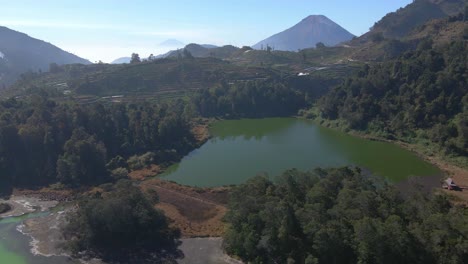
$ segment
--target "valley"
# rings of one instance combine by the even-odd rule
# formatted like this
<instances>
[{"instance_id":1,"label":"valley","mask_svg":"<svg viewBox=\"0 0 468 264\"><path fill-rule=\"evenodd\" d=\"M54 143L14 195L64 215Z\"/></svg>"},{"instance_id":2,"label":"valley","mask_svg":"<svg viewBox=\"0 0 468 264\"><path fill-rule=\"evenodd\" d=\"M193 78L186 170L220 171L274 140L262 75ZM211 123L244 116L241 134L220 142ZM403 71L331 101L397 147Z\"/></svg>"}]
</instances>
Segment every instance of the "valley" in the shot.
<instances>
[{"instance_id":1,"label":"valley","mask_svg":"<svg viewBox=\"0 0 468 264\"><path fill-rule=\"evenodd\" d=\"M432 263L465 263L468 259L468 91L468 6L463 0L415 0L384 16L357 37L346 29L369 15L364 13L350 20L348 16L308 15L296 24L270 18L268 27L252 17L251 9L244 9L246 22L231 23L255 40L251 46L215 41L207 36L216 32L226 39L239 33L224 23L236 12L224 13L226 21L218 17L210 26L187 22L191 16L212 16L213 12L186 12L185 7L178 7L179 14L162 30L147 17L141 17L120 28L103 23L64 24L36 23L37 35L68 28L62 43L76 31L94 31L72 46L95 54L134 48L129 54L116 52L113 63L88 61L48 43L6 27L0 27L0 226L0 263L16 264L67 263L113 264L134 263ZM260 9L279 8L286 21L302 10L270 3ZM91 37L100 39L115 31L120 31L98 46L91 45ZM145 46L166 51L147 55L135 48ZM454 181L453 188L443 189L442 185L448 178ZM331 17L347 20L347 24L338 25ZM188 29L170 31L181 24ZM4 20L14 28L18 21ZM155 21L166 14L158 10ZM181 38L181 32L193 38ZM142 22L139 28L130 26Z\"/></svg>"}]
</instances>

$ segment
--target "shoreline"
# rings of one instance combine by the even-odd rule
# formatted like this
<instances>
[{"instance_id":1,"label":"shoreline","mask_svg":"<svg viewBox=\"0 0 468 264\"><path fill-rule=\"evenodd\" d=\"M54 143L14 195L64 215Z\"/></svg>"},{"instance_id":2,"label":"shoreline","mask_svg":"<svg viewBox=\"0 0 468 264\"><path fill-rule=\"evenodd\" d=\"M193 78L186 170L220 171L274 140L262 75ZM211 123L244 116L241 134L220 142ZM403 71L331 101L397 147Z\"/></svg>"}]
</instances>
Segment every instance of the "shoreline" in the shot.
<instances>
[{"instance_id":1,"label":"shoreline","mask_svg":"<svg viewBox=\"0 0 468 264\"><path fill-rule=\"evenodd\" d=\"M427 185L436 187L436 182L438 186L432 190L441 191L455 198L455 202L461 202L468 206L468 191L450 191L442 188L441 185L443 180L450 177L460 186L464 187L468 186L468 168L464 168L457 165L452 162L446 160L438 153L430 155L426 154L423 146L412 143L408 143L398 139L392 140L383 138L360 131L353 130L345 131L341 128L336 126L331 126L331 123L321 124L319 120L313 119L308 119L304 117L298 117L315 122L319 126L339 131L346 134L364 139L392 144L411 152L416 155L421 159L429 163L438 168L441 172L438 178L435 176L426 176L414 177L413 179L416 179L416 183L421 182L425 183ZM431 178L429 182L425 182L422 178L429 177ZM402 182L406 182L411 179L408 179Z\"/></svg>"}]
</instances>

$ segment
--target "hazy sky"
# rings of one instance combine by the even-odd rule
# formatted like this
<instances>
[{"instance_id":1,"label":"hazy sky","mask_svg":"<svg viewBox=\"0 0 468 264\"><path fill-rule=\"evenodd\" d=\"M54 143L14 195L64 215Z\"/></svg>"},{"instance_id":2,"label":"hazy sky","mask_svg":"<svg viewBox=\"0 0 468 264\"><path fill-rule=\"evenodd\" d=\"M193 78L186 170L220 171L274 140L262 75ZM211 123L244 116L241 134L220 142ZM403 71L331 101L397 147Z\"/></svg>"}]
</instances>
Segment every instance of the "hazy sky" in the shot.
<instances>
[{"instance_id":1,"label":"hazy sky","mask_svg":"<svg viewBox=\"0 0 468 264\"><path fill-rule=\"evenodd\" d=\"M261 40L290 27L309 15L316 14L325 15L355 35L362 35L377 21L387 13L409 4L413 0L239 0L235 1L225 0L146 0L80 0L76 1L66 0L25 0L9 1L0 0L0 25L23 32L33 37L47 41L65 50L94 62L100 60L109 62L119 57L128 56L133 52L138 52L142 58L152 53L156 55L167 51L168 47L161 47L157 45L167 39L176 39L186 43L195 43L224 45L229 44L237 46L252 45Z\"/></svg>"}]
</instances>

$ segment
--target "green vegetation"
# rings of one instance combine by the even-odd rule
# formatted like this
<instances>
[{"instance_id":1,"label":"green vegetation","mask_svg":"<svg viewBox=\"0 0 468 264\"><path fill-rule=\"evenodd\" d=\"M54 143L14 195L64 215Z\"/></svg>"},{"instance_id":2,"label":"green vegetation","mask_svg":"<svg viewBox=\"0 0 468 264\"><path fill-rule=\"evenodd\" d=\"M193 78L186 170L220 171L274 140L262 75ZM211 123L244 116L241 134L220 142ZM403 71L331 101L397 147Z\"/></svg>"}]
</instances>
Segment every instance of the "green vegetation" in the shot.
<instances>
[{"instance_id":1,"label":"green vegetation","mask_svg":"<svg viewBox=\"0 0 468 264\"><path fill-rule=\"evenodd\" d=\"M416 0L404 8L400 8L398 11L390 13L385 16L373 26L372 30L376 32L383 32L383 35L388 38L395 38L402 37L409 33L413 28L430 20L444 17L448 15L442 10L441 6L434 3L428 0ZM463 4L463 0L455 1L455 2L459 2L460 8Z\"/></svg>"},{"instance_id":2,"label":"green vegetation","mask_svg":"<svg viewBox=\"0 0 468 264\"><path fill-rule=\"evenodd\" d=\"M169 103L153 104L148 103L134 104L105 105L98 103L90 105L82 105L71 103L59 103L36 95L30 98L21 100L11 99L0 102L0 179L2 191L7 191L6 187L17 186L27 187L42 186L58 182L69 186L92 185L111 180L109 172L120 167L127 167L125 162L120 162L117 156L124 160L134 155L139 155L153 151L153 160L158 163L173 162L179 159L197 144L191 132L189 121L192 115L182 100ZM113 161L106 167L108 161Z\"/></svg>"},{"instance_id":3,"label":"green vegetation","mask_svg":"<svg viewBox=\"0 0 468 264\"><path fill-rule=\"evenodd\" d=\"M48 73L30 71L22 74L19 81L3 94L10 98L0 102L0 193L7 193L14 187L32 187L49 186L53 189L100 185L106 192L80 200L63 231L67 246L76 256L99 257L106 261L143 262L174 262L180 255L177 251L179 231L171 228L165 216L153 206L159 198L156 192L145 194L126 180L130 170L138 170L155 163L165 166L177 161L198 145L191 130L193 117L248 118L291 116L298 114L337 125L347 131L351 129L389 139L396 139L436 146L444 156L455 157L468 165L468 51L466 22L467 8L461 13L462 0L417 0L408 6L386 16L366 34L341 47L327 47L319 41L314 49L306 49L295 52L277 51L267 45L266 50L228 46L209 49L193 43L161 60L151 55L147 61L134 52L130 64L59 65L51 62ZM228 253L253 263L468 263L468 208L452 204L445 195L416 192L404 198L388 183L363 173L359 168L334 169L317 169L311 172L287 171L275 181L259 176L233 188L226 220L225 246ZM285 135L278 132L271 136L257 128L258 121L247 121L248 133L237 122L224 137L244 135L244 141L231 141L237 148L226 154L226 148L208 155L208 162L213 163L221 156L234 162L235 180L245 175L238 166L242 159L233 155L244 145L255 146L261 137L267 144L255 151L236 153L252 163L250 153L260 157L256 162L265 168L279 168L272 159L284 160L287 153L298 152L305 167L309 166L314 154L320 152L330 164L370 164L385 170L378 175L391 175L398 180L420 171L429 174L436 171L432 166L414 161L416 156L396 152L382 142L367 144L326 133L314 139L310 135L321 130L291 129L286 123L270 124L269 129L278 127L292 133L293 143L284 144L271 157L272 145L279 146ZM6 60L0 58L0 73L18 75L17 69L10 68ZM405 159L398 169L408 169L405 175L395 172L392 155ZM189 169L208 181L210 176L220 179L219 170L210 175ZM316 152L307 152L312 148L304 142L304 138L312 139ZM8 60L26 61L27 52L16 59L7 53ZM11 206L0 202L0 213L10 210ZM329 148L339 153L330 158ZM41 64L30 65L36 69L45 67ZM205 181L192 177L200 185ZM198 160L194 160L197 166L204 165ZM363 64L375 60L384 62ZM225 171L228 163L221 163Z\"/></svg>"},{"instance_id":4,"label":"green vegetation","mask_svg":"<svg viewBox=\"0 0 468 264\"><path fill-rule=\"evenodd\" d=\"M287 171L274 182L264 177L258 176L232 190L228 214L224 217L229 226L225 236L225 247L228 253L239 257L248 263L449 263L466 263L468 259L468 209L451 205L446 196L426 194L416 191L413 196L403 200L392 186L365 175L356 168L342 168L340 169L317 169L313 172Z\"/></svg>"},{"instance_id":5,"label":"green vegetation","mask_svg":"<svg viewBox=\"0 0 468 264\"><path fill-rule=\"evenodd\" d=\"M192 97L191 101L195 107L195 111L202 116L207 117L238 118L251 117L275 117L296 115L299 110L316 102L316 100L328 92L334 86L340 83L345 76L350 75L354 71L354 67L348 67L344 66L331 69L323 69L318 73L302 76L291 75L276 79L272 78L253 81L240 81L229 83L225 83L210 89L204 89L196 92Z\"/></svg>"},{"instance_id":6,"label":"green vegetation","mask_svg":"<svg viewBox=\"0 0 468 264\"><path fill-rule=\"evenodd\" d=\"M347 43L352 46L351 57L354 59L366 61L383 61L396 58L405 52L415 50L421 42L426 42L429 38L434 46L443 46L453 41L463 40L466 26L464 22L464 15L462 11L464 5L463 0L417 0L405 7L393 13L389 13L374 25L369 32Z\"/></svg>"},{"instance_id":7,"label":"green vegetation","mask_svg":"<svg viewBox=\"0 0 468 264\"><path fill-rule=\"evenodd\" d=\"M199 113L203 116L221 116L234 118L245 117L282 116L296 114L297 110L305 106L304 96L297 92L281 84L277 84L266 82L248 82L230 86L226 85L214 89L204 90L193 99Z\"/></svg>"},{"instance_id":8,"label":"green vegetation","mask_svg":"<svg viewBox=\"0 0 468 264\"><path fill-rule=\"evenodd\" d=\"M181 58L161 59L150 61L146 61L138 63L135 57L135 63L114 65L105 64L81 65L67 65L59 67L56 71L47 73L32 73L26 75L6 92L6 95L21 95L35 93L43 89L50 94L55 91L57 97L64 98L64 92L68 90L71 94L79 99L80 95L92 95L101 97L122 95L132 97L136 99L163 94L172 91L194 91L200 89L213 87L223 82L228 82L238 80L253 80L261 78L275 77L279 75L276 71L260 67L241 67L228 62L213 58Z\"/></svg>"},{"instance_id":9,"label":"green vegetation","mask_svg":"<svg viewBox=\"0 0 468 264\"><path fill-rule=\"evenodd\" d=\"M91 257L99 257L106 261L116 261L128 263L175 263L175 259L181 254L177 251L179 231L169 227L168 221L162 212L153 207L153 202L144 196L138 187L134 187L130 182L119 182L111 192L95 198L88 198L81 201L77 207L77 211L68 216L69 223L63 230L63 234L66 239L65 247L69 248L75 255L82 254Z\"/></svg>"},{"instance_id":10,"label":"green vegetation","mask_svg":"<svg viewBox=\"0 0 468 264\"><path fill-rule=\"evenodd\" d=\"M466 61L468 57L468 47L466 42L453 42L449 45L434 49L429 45L420 45L417 51L404 53L399 59L370 67L366 65L358 75L345 81L320 100L319 106L322 117L329 119L339 119L343 120L353 129L366 131L390 138L427 140L440 146L446 154L452 154L458 156L466 156L468 152L468 90Z\"/></svg>"}]
</instances>

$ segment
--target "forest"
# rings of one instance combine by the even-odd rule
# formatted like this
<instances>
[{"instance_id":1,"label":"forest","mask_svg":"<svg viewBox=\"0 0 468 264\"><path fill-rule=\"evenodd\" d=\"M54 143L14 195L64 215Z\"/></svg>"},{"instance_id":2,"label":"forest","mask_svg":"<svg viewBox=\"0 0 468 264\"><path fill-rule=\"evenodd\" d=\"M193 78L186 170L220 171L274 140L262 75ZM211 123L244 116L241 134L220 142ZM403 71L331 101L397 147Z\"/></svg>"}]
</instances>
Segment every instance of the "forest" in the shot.
<instances>
[{"instance_id":1,"label":"forest","mask_svg":"<svg viewBox=\"0 0 468 264\"><path fill-rule=\"evenodd\" d=\"M408 52L395 60L371 66L366 65L356 76L348 79L321 99L318 104L322 117L326 119L335 119L344 120L351 129L361 130L377 134L382 137L404 139L423 139L436 143L448 154L463 156L468 155L468 90L467 77L468 46L465 41L457 41L443 47L434 49L431 40L425 40L419 44L417 50Z\"/></svg>"},{"instance_id":2,"label":"forest","mask_svg":"<svg viewBox=\"0 0 468 264\"><path fill-rule=\"evenodd\" d=\"M239 257L244 261L250 263L410 263L468 263L468 210L462 206L453 205L447 196L442 194L434 194L417 191L403 198L396 189L379 178L367 175L358 168L317 169L307 172L288 170L274 180L262 176L258 176L232 189L229 210L225 217L228 227L225 236L225 247L228 253Z\"/></svg>"},{"instance_id":3,"label":"forest","mask_svg":"<svg viewBox=\"0 0 468 264\"><path fill-rule=\"evenodd\" d=\"M263 81L261 82L248 82L231 85L225 84L209 90L204 90L200 92L194 97L193 101L200 115L208 117L241 118L246 117L287 116L296 114L298 110L306 105L304 94L288 87L281 83L269 82Z\"/></svg>"},{"instance_id":4,"label":"forest","mask_svg":"<svg viewBox=\"0 0 468 264\"><path fill-rule=\"evenodd\" d=\"M153 207L159 200L155 193L144 193L129 181L121 180L106 193L99 193L94 197L82 198L78 204L78 209L68 215L68 223L62 230L65 241L62 246L69 249L73 254L77 255L85 253L88 257L98 257L110 263L151 263L176 263L175 259L182 256L177 247L179 243L180 231L169 226L169 221L163 212Z\"/></svg>"},{"instance_id":5,"label":"forest","mask_svg":"<svg viewBox=\"0 0 468 264\"><path fill-rule=\"evenodd\" d=\"M198 143L191 132L193 117L217 117L228 118L282 116L295 115L299 109L307 105L306 101L318 97L319 92L308 92L308 88L299 89L286 87L284 84L269 80L220 86L215 88L198 92L191 100L185 101L180 99L167 102L156 102L109 104L104 103L80 104L75 102L52 100L45 94L38 93L19 99L11 98L0 102L0 182L4 193L14 187L39 187L57 183L65 187L76 187L94 185L125 178L129 169L138 169L153 163L168 165L177 161L196 147Z\"/></svg>"},{"instance_id":6,"label":"forest","mask_svg":"<svg viewBox=\"0 0 468 264\"><path fill-rule=\"evenodd\" d=\"M133 156L149 153L154 162L163 163L176 161L197 144L192 134L189 121L191 117L187 107L181 101L159 104L136 104L106 105L102 104L82 105L74 103L51 101L45 96L34 96L24 99L10 99L0 102L0 183L5 192L12 186L23 187L43 186L57 182L70 187L98 184L111 180L111 170L128 167L126 160Z\"/></svg>"}]
</instances>

